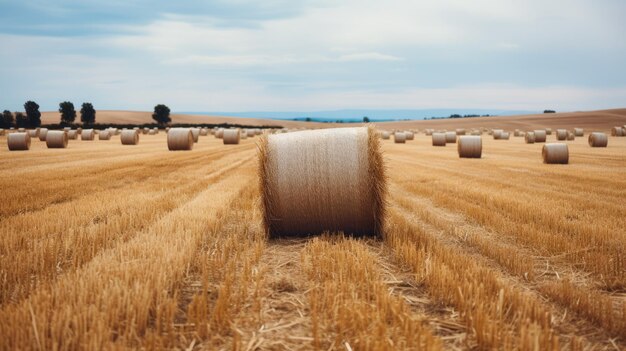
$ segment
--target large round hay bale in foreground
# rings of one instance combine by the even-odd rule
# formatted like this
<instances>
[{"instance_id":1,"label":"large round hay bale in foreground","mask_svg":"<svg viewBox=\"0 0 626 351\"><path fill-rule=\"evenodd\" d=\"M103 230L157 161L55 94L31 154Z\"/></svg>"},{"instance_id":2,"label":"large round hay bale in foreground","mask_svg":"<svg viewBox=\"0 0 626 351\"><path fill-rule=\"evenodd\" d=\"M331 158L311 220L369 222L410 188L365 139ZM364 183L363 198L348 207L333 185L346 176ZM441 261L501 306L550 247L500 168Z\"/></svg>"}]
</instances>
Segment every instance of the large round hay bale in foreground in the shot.
<instances>
[{"instance_id":1,"label":"large round hay bale in foreground","mask_svg":"<svg viewBox=\"0 0 626 351\"><path fill-rule=\"evenodd\" d=\"M406 134L403 132L395 132L394 135L394 142L397 143L405 143L406 141Z\"/></svg>"},{"instance_id":2,"label":"large round hay bale in foreground","mask_svg":"<svg viewBox=\"0 0 626 351\"><path fill-rule=\"evenodd\" d=\"M560 141L563 141L567 139L567 130L565 129L557 129L556 132L556 139Z\"/></svg>"},{"instance_id":3,"label":"large round hay bale in foreground","mask_svg":"<svg viewBox=\"0 0 626 351\"><path fill-rule=\"evenodd\" d=\"M546 142L547 134L548 133L544 130L534 130L535 142L538 143L542 143Z\"/></svg>"},{"instance_id":4,"label":"large round hay bale in foreground","mask_svg":"<svg viewBox=\"0 0 626 351\"><path fill-rule=\"evenodd\" d=\"M192 150L194 142L192 130L188 128L171 128L167 134L167 142L169 151L188 150Z\"/></svg>"},{"instance_id":5,"label":"large round hay bale in foreground","mask_svg":"<svg viewBox=\"0 0 626 351\"><path fill-rule=\"evenodd\" d=\"M584 129L582 128L574 128L574 135L577 136L584 136Z\"/></svg>"},{"instance_id":6,"label":"large round hay bale in foreground","mask_svg":"<svg viewBox=\"0 0 626 351\"><path fill-rule=\"evenodd\" d=\"M47 133L46 140L46 144L48 148L66 148L68 144L68 136L67 132L65 130L61 131L48 131Z\"/></svg>"},{"instance_id":7,"label":"large round hay bale in foreground","mask_svg":"<svg viewBox=\"0 0 626 351\"><path fill-rule=\"evenodd\" d=\"M482 152L482 140L481 136L469 136L463 135L459 137L457 147L459 157L464 158L481 158Z\"/></svg>"},{"instance_id":8,"label":"large round hay bale in foreground","mask_svg":"<svg viewBox=\"0 0 626 351\"><path fill-rule=\"evenodd\" d=\"M455 132L449 131L451 132L445 132L446 142L447 143L456 143L457 136L456 132Z\"/></svg>"},{"instance_id":9,"label":"large round hay bale in foreground","mask_svg":"<svg viewBox=\"0 0 626 351\"><path fill-rule=\"evenodd\" d=\"M534 132L527 132L525 135L525 142L528 144L534 144L535 142L535 136Z\"/></svg>"},{"instance_id":10,"label":"large round hay bale in foreground","mask_svg":"<svg viewBox=\"0 0 626 351\"><path fill-rule=\"evenodd\" d=\"M436 133L432 133L431 138L432 136L432 146L446 146L446 137L445 133L440 133L434 132Z\"/></svg>"},{"instance_id":11,"label":"large round hay bale in foreground","mask_svg":"<svg viewBox=\"0 0 626 351\"><path fill-rule=\"evenodd\" d=\"M227 145L228 144L239 144L240 138L240 133L239 129L225 129L223 133L223 144Z\"/></svg>"},{"instance_id":12,"label":"large round hay bale in foreground","mask_svg":"<svg viewBox=\"0 0 626 351\"><path fill-rule=\"evenodd\" d=\"M99 132L98 135L99 140L110 140L111 138L111 132L108 130L103 130Z\"/></svg>"},{"instance_id":13,"label":"large round hay bale in foreground","mask_svg":"<svg viewBox=\"0 0 626 351\"><path fill-rule=\"evenodd\" d=\"M137 145L139 140L139 133L137 130L127 129L123 129L121 133L120 138L122 145Z\"/></svg>"},{"instance_id":14,"label":"large round hay bale in foreground","mask_svg":"<svg viewBox=\"0 0 626 351\"><path fill-rule=\"evenodd\" d=\"M81 140L86 140L90 141L94 140L95 136L95 131L92 129L83 129L81 133Z\"/></svg>"},{"instance_id":15,"label":"large round hay bale in foreground","mask_svg":"<svg viewBox=\"0 0 626 351\"><path fill-rule=\"evenodd\" d=\"M547 164L568 164L569 156L568 148L567 144L561 143L548 143L543 146L542 151L543 162Z\"/></svg>"},{"instance_id":16,"label":"large round hay bale in foreground","mask_svg":"<svg viewBox=\"0 0 626 351\"><path fill-rule=\"evenodd\" d=\"M322 233L326 231L358 235L382 235L385 207L386 181L382 156L376 131L371 126L359 128L343 128L302 131L284 134L264 135L259 143L259 174L262 196L262 210L265 228L271 237L288 236L303 236Z\"/></svg>"},{"instance_id":17,"label":"large round hay bale in foreground","mask_svg":"<svg viewBox=\"0 0 626 351\"><path fill-rule=\"evenodd\" d=\"M589 135L588 140L588 142L589 146L594 147L607 147L608 143L608 137L605 133L599 132L593 132Z\"/></svg>"},{"instance_id":18,"label":"large round hay bale in foreground","mask_svg":"<svg viewBox=\"0 0 626 351\"><path fill-rule=\"evenodd\" d=\"M48 129L46 128L40 128L39 131L39 140L42 141L46 141L46 137L48 132Z\"/></svg>"},{"instance_id":19,"label":"large round hay bale in foreground","mask_svg":"<svg viewBox=\"0 0 626 351\"><path fill-rule=\"evenodd\" d=\"M19 132L15 133L10 133L7 137L7 141L8 149L11 151L29 150L31 143L31 139L28 133L24 132L22 133Z\"/></svg>"}]
</instances>

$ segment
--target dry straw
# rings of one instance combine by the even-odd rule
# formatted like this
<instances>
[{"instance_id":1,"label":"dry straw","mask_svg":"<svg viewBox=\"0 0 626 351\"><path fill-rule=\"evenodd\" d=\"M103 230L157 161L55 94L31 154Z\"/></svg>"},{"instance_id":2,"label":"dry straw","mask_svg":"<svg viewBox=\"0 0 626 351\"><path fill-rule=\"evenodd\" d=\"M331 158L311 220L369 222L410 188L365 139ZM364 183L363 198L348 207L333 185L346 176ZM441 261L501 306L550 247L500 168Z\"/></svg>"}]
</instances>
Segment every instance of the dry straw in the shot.
<instances>
[{"instance_id":1,"label":"dry straw","mask_svg":"<svg viewBox=\"0 0 626 351\"><path fill-rule=\"evenodd\" d=\"M552 128L545 128L546 134L548 135L552 135Z\"/></svg>"},{"instance_id":2,"label":"dry straw","mask_svg":"<svg viewBox=\"0 0 626 351\"><path fill-rule=\"evenodd\" d=\"M410 131L405 131L406 140L414 140L414 133Z\"/></svg>"},{"instance_id":3,"label":"dry straw","mask_svg":"<svg viewBox=\"0 0 626 351\"><path fill-rule=\"evenodd\" d=\"M462 128L458 128L460 129L456 129L456 134L460 136L461 135L466 135L466 130Z\"/></svg>"},{"instance_id":4,"label":"dry straw","mask_svg":"<svg viewBox=\"0 0 626 351\"><path fill-rule=\"evenodd\" d=\"M139 141L139 132L136 130L129 129L125 129L123 130L122 130L120 138L122 145L137 145Z\"/></svg>"},{"instance_id":5,"label":"dry straw","mask_svg":"<svg viewBox=\"0 0 626 351\"><path fill-rule=\"evenodd\" d=\"M39 128L35 128L37 129L28 130L28 133L31 138L37 138L39 135Z\"/></svg>"},{"instance_id":6,"label":"dry straw","mask_svg":"<svg viewBox=\"0 0 626 351\"><path fill-rule=\"evenodd\" d=\"M425 129L424 133L425 133L426 136L429 136L433 134L434 132L434 130L432 129Z\"/></svg>"},{"instance_id":7,"label":"dry straw","mask_svg":"<svg viewBox=\"0 0 626 351\"><path fill-rule=\"evenodd\" d=\"M611 135L614 136L624 136L624 129L622 127L616 126L611 129Z\"/></svg>"},{"instance_id":8,"label":"dry straw","mask_svg":"<svg viewBox=\"0 0 626 351\"><path fill-rule=\"evenodd\" d=\"M71 130L69 131L68 132L68 139L72 140L76 140L77 138L77 134L78 136L77 130Z\"/></svg>"},{"instance_id":9,"label":"dry straw","mask_svg":"<svg viewBox=\"0 0 626 351\"><path fill-rule=\"evenodd\" d=\"M25 128L24 128L18 128L18 132L22 133L27 131L26 130Z\"/></svg>"},{"instance_id":10,"label":"dry straw","mask_svg":"<svg viewBox=\"0 0 626 351\"><path fill-rule=\"evenodd\" d=\"M224 130L223 128L218 128L215 133L215 137L219 139L222 139L223 138Z\"/></svg>"},{"instance_id":11,"label":"dry straw","mask_svg":"<svg viewBox=\"0 0 626 351\"><path fill-rule=\"evenodd\" d=\"M18 132L16 133L12 133L8 135L7 140L8 149L11 151L25 150L29 150L31 143L31 139L28 133L23 132L23 133Z\"/></svg>"},{"instance_id":12,"label":"dry straw","mask_svg":"<svg viewBox=\"0 0 626 351\"><path fill-rule=\"evenodd\" d=\"M167 142L169 151L184 150L192 150L194 142L192 130L188 128L171 128L167 134Z\"/></svg>"},{"instance_id":13,"label":"dry straw","mask_svg":"<svg viewBox=\"0 0 626 351\"><path fill-rule=\"evenodd\" d=\"M77 132L80 136L83 130L83 128L79 127L77 128Z\"/></svg>"},{"instance_id":14,"label":"dry straw","mask_svg":"<svg viewBox=\"0 0 626 351\"><path fill-rule=\"evenodd\" d=\"M48 148L66 148L68 144L68 140L69 140L67 132L64 130L60 131L48 131L46 138L46 144Z\"/></svg>"},{"instance_id":15,"label":"dry straw","mask_svg":"<svg viewBox=\"0 0 626 351\"><path fill-rule=\"evenodd\" d=\"M438 133L434 132L436 133L432 133L432 145L435 146L446 146L446 137L445 133Z\"/></svg>"},{"instance_id":16,"label":"dry straw","mask_svg":"<svg viewBox=\"0 0 626 351\"><path fill-rule=\"evenodd\" d=\"M223 144L227 145L228 144L239 144L240 140L240 133L239 129L225 129L223 133Z\"/></svg>"},{"instance_id":17,"label":"dry straw","mask_svg":"<svg viewBox=\"0 0 626 351\"><path fill-rule=\"evenodd\" d=\"M542 152L543 162L547 164L567 164L569 159L569 155L568 148L567 144L561 143L548 143L543 145Z\"/></svg>"},{"instance_id":18,"label":"dry straw","mask_svg":"<svg viewBox=\"0 0 626 351\"><path fill-rule=\"evenodd\" d=\"M584 129L582 128L574 128L574 132L575 136L579 137L584 136Z\"/></svg>"},{"instance_id":19,"label":"dry straw","mask_svg":"<svg viewBox=\"0 0 626 351\"><path fill-rule=\"evenodd\" d=\"M406 141L406 134L403 132L395 132L394 135L394 142L397 143L405 143Z\"/></svg>"},{"instance_id":20,"label":"dry straw","mask_svg":"<svg viewBox=\"0 0 626 351\"><path fill-rule=\"evenodd\" d=\"M445 132L446 142L447 143L456 143L456 141L457 137L456 132L449 131L451 132Z\"/></svg>"},{"instance_id":21,"label":"dry straw","mask_svg":"<svg viewBox=\"0 0 626 351\"><path fill-rule=\"evenodd\" d=\"M503 130L499 129L493 129L492 132L493 139L496 140L500 139L501 135L503 132Z\"/></svg>"},{"instance_id":22,"label":"dry straw","mask_svg":"<svg viewBox=\"0 0 626 351\"><path fill-rule=\"evenodd\" d=\"M546 142L546 138L547 133L546 130L534 130L535 140L535 142L540 143Z\"/></svg>"},{"instance_id":23,"label":"dry straw","mask_svg":"<svg viewBox=\"0 0 626 351\"><path fill-rule=\"evenodd\" d=\"M567 139L568 141L572 141L575 140L575 133L573 132L567 131Z\"/></svg>"},{"instance_id":24,"label":"dry straw","mask_svg":"<svg viewBox=\"0 0 626 351\"><path fill-rule=\"evenodd\" d=\"M358 235L382 235L385 209L386 180L378 136L373 127L361 127L314 130L263 136L259 144L259 176L262 198L262 210L265 228L271 237L292 235L301 236L331 232L341 232Z\"/></svg>"},{"instance_id":25,"label":"dry straw","mask_svg":"<svg viewBox=\"0 0 626 351\"><path fill-rule=\"evenodd\" d=\"M535 142L535 133L533 132L527 132L525 136L525 142L528 144L534 144Z\"/></svg>"},{"instance_id":26,"label":"dry straw","mask_svg":"<svg viewBox=\"0 0 626 351\"><path fill-rule=\"evenodd\" d=\"M381 138L385 140L389 140L390 138L390 133L387 131L382 131L381 134Z\"/></svg>"},{"instance_id":27,"label":"dry straw","mask_svg":"<svg viewBox=\"0 0 626 351\"><path fill-rule=\"evenodd\" d=\"M148 127L144 127L142 130L142 132L144 135L149 133L150 129Z\"/></svg>"},{"instance_id":28,"label":"dry straw","mask_svg":"<svg viewBox=\"0 0 626 351\"><path fill-rule=\"evenodd\" d=\"M241 131L240 136L241 139L247 139L248 136L246 131L244 130L245 131Z\"/></svg>"},{"instance_id":29,"label":"dry straw","mask_svg":"<svg viewBox=\"0 0 626 351\"><path fill-rule=\"evenodd\" d=\"M246 130L246 133L248 137L254 137L256 134L254 130L253 129L250 129Z\"/></svg>"},{"instance_id":30,"label":"dry straw","mask_svg":"<svg viewBox=\"0 0 626 351\"><path fill-rule=\"evenodd\" d=\"M196 143L198 142L200 133L200 129L198 128L190 128L191 133L192 131L193 142Z\"/></svg>"},{"instance_id":31,"label":"dry straw","mask_svg":"<svg viewBox=\"0 0 626 351\"><path fill-rule=\"evenodd\" d=\"M591 147L607 147L608 143L608 137L605 133L599 132L593 132L589 135L588 140L588 142Z\"/></svg>"},{"instance_id":32,"label":"dry straw","mask_svg":"<svg viewBox=\"0 0 626 351\"><path fill-rule=\"evenodd\" d=\"M111 132L108 130L103 130L99 132L98 136L99 140L110 140L111 138Z\"/></svg>"},{"instance_id":33,"label":"dry straw","mask_svg":"<svg viewBox=\"0 0 626 351\"><path fill-rule=\"evenodd\" d=\"M511 133L502 131L499 136L498 140L509 140L510 136L510 134Z\"/></svg>"},{"instance_id":34,"label":"dry straw","mask_svg":"<svg viewBox=\"0 0 626 351\"><path fill-rule=\"evenodd\" d=\"M460 158L481 158L482 150L482 140L481 136L466 136L464 135L459 137L457 147L458 153Z\"/></svg>"},{"instance_id":35,"label":"dry straw","mask_svg":"<svg viewBox=\"0 0 626 351\"><path fill-rule=\"evenodd\" d=\"M46 128L40 128L39 131L39 140L42 141L46 141L46 137L48 132L48 129Z\"/></svg>"},{"instance_id":36,"label":"dry straw","mask_svg":"<svg viewBox=\"0 0 626 351\"><path fill-rule=\"evenodd\" d=\"M155 130L154 129L150 129L152 130L149 130L148 135L155 135L157 134Z\"/></svg>"},{"instance_id":37,"label":"dry straw","mask_svg":"<svg viewBox=\"0 0 626 351\"><path fill-rule=\"evenodd\" d=\"M557 129L556 132L556 139L560 141L563 141L567 139L567 130L565 129Z\"/></svg>"},{"instance_id":38,"label":"dry straw","mask_svg":"<svg viewBox=\"0 0 626 351\"><path fill-rule=\"evenodd\" d=\"M94 140L95 136L95 131L92 129L83 129L81 133L81 140L90 140L88 141Z\"/></svg>"},{"instance_id":39,"label":"dry straw","mask_svg":"<svg viewBox=\"0 0 626 351\"><path fill-rule=\"evenodd\" d=\"M207 136L208 134L208 129L206 128L201 128L200 131L200 136Z\"/></svg>"}]
</instances>

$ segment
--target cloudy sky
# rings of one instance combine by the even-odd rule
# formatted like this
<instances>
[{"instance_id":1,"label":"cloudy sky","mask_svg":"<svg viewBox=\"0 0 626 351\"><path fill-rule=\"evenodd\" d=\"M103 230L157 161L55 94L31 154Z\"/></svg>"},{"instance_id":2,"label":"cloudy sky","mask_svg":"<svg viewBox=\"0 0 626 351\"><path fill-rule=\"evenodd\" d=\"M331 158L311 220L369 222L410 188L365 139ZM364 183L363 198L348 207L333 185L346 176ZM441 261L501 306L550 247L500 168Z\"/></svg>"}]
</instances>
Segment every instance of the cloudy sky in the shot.
<instances>
[{"instance_id":1,"label":"cloudy sky","mask_svg":"<svg viewBox=\"0 0 626 351\"><path fill-rule=\"evenodd\" d=\"M156 103L165 103L174 111L310 111L334 109L390 109L473 108L528 110L556 109L560 111L626 107L626 0L473 0L444 0L434 1L400 0L373 1L365 0L240 0L190 1L0 0L0 109L19 110L28 98L37 101L45 111L57 109L59 101L92 102L97 109L151 110Z\"/></svg>"}]
</instances>

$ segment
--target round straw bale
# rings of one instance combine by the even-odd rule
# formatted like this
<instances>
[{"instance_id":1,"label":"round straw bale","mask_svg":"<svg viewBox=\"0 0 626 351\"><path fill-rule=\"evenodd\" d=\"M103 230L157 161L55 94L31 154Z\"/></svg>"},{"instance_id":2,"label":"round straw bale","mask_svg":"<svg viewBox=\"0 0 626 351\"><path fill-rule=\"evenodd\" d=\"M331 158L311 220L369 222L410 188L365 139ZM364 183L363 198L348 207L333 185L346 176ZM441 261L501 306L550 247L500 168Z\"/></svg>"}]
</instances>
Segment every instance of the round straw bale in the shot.
<instances>
[{"instance_id":1,"label":"round straw bale","mask_svg":"<svg viewBox=\"0 0 626 351\"><path fill-rule=\"evenodd\" d=\"M561 143L548 143L543 145L542 152L543 162L547 164L567 164L569 159L569 155L568 148L567 144Z\"/></svg>"},{"instance_id":2,"label":"round straw bale","mask_svg":"<svg viewBox=\"0 0 626 351\"><path fill-rule=\"evenodd\" d=\"M24 128L18 128L18 132L21 133L26 132L26 129Z\"/></svg>"},{"instance_id":3,"label":"round straw bale","mask_svg":"<svg viewBox=\"0 0 626 351\"><path fill-rule=\"evenodd\" d=\"M144 127L142 130L142 132L144 135L149 133L150 129L148 127Z\"/></svg>"},{"instance_id":4,"label":"round straw bale","mask_svg":"<svg viewBox=\"0 0 626 351\"><path fill-rule=\"evenodd\" d=\"M446 137L445 133L438 133L436 132L431 134L432 136L432 145L435 146L446 146Z\"/></svg>"},{"instance_id":5,"label":"round straw bale","mask_svg":"<svg viewBox=\"0 0 626 351\"><path fill-rule=\"evenodd\" d=\"M48 132L48 129L46 128L40 128L39 131L39 140L42 141L46 141L46 137Z\"/></svg>"},{"instance_id":6,"label":"round straw bale","mask_svg":"<svg viewBox=\"0 0 626 351\"><path fill-rule=\"evenodd\" d=\"M259 146L259 175L262 197L262 211L266 230L271 237L293 235L302 236L322 233L326 231L358 235L381 235L384 225L386 183L385 170L378 137L374 127L360 127L313 130L262 136Z\"/></svg>"},{"instance_id":7,"label":"round straw bale","mask_svg":"<svg viewBox=\"0 0 626 351\"><path fill-rule=\"evenodd\" d=\"M624 129L623 131L622 127L616 126L611 129L611 135L614 136L624 136Z\"/></svg>"},{"instance_id":8,"label":"round straw bale","mask_svg":"<svg viewBox=\"0 0 626 351\"><path fill-rule=\"evenodd\" d=\"M39 134L39 128L36 129L28 130L28 133L31 138L38 138Z\"/></svg>"},{"instance_id":9,"label":"round straw bale","mask_svg":"<svg viewBox=\"0 0 626 351\"><path fill-rule=\"evenodd\" d=\"M514 132L514 137L518 137L522 136L521 131L518 129L517 128Z\"/></svg>"},{"instance_id":10,"label":"round straw bale","mask_svg":"<svg viewBox=\"0 0 626 351\"><path fill-rule=\"evenodd\" d=\"M527 132L525 135L525 142L528 144L534 144L535 142L535 133L533 132Z\"/></svg>"},{"instance_id":11,"label":"round straw bale","mask_svg":"<svg viewBox=\"0 0 626 351\"><path fill-rule=\"evenodd\" d=\"M503 131L504 130L498 129L493 129L491 132L494 140L496 140L500 139L501 135Z\"/></svg>"},{"instance_id":12,"label":"round straw bale","mask_svg":"<svg viewBox=\"0 0 626 351\"><path fill-rule=\"evenodd\" d=\"M428 136L432 135L434 132L434 130L432 129L425 129L425 135Z\"/></svg>"},{"instance_id":13,"label":"round straw bale","mask_svg":"<svg viewBox=\"0 0 626 351\"><path fill-rule=\"evenodd\" d=\"M466 135L466 130L463 128L459 128L457 129L456 130L456 134L459 135Z\"/></svg>"},{"instance_id":14,"label":"round straw bale","mask_svg":"<svg viewBox=\"0 0 626 351\"><path fill-rule=\"evenodd\" d=\"M80 135L82 132L83 128L79 127L75 130L78 132L76 133Z\"/></svg>"},{"instance_id":15,"label":"round straw bale","mask_svg":"<svg viewBox=\"0 0 626 351\"><path fill-rule=\"evenodd\" d=\"M95 139L95 131L92 129L83 129L81 133L81 140L88 140L90 141Z\"/></svg>"},{"instance_id":16,"label":"round straw bale","mask_svg":"<svg viewBox=\"0 0 626 351\"><path fill-rule=\"evenodd\" d=\"M208 132L208 129L204 128L201 128L200 131L200 136L207 136Z\"/></svg>"},{"instance_id":17,"label":"round straw bale","mask_svg":"<svg viewBox=\"0 0 626 351\"><path fill-rule=\"evenodd\" d=\"M606 134L601 132L593 132L589 135L588 140L588 142L589 146L594 147L607 147L608 143L608 138Z\"/></svg>"},{"instance_id":18,"label":"round straw bale","mask_svg":"<svg viewBox=\"0 0 626 351\"><path fill-rule=\"evenodd\" d=\"M479 130L473 130L469 133L471 134L469 135L478 136L482 135L482 132Z\"/></svg>"},{"instance_id":19,"label":"round straw bale","mask_svg":"<svg viewBox=\"0 0 626 351\"><path fill-rule=\"evenodd\" d=\"M556 132L556 139L560 141L566 140L567 138L567 130L563 129L557 129Z\"/></svg>"},{"instance_id":20,"label":"round straw bale","mask_svg":"<svg viewBox=\"0 0 626 351\"><path fill-rule=\"evenodd\" d=\"M545 128L546 135L552 135L552 128Z\"/></svg>"},{"instance_id":21,"label":"round straw bale","mask_svg":"<svg viewBox=\"0 0 626 351\"><path fill-rule=\"evenodd\" d=\"M137 145L139 141L139 133L137 130L127 129L123 129L121 133L120 138L122 145Z\"/></svg>"},{"instance_id":22,"label":"round straw bale","mask_svg":"<svg viewBox=\"0 0 626 351\"><path fill-rule=\"evenodd\" d=\"M410 131L405 131L406 140L414 140L414 133Z\"/></svg>"},{"instance_id":23,"label":"round straw bale","mask_svg":"<svg viewBox=\"0 0 626 351\"><path fill-rule=\"evenodd\" d=\"M574 132L575 136L584 136L584 129L582 128L574 128Z\"/></svg>"},{"instance_id":24,"label":"round straw bale","mask_svg":"<svg viewBox=\"0 0 626 351\"><path fill-rule=\"evenodd\" d=\"M159 129L156 127L152 128L152 130L153 130L155 134L159 134Z\"/></svg>"},{"instance_id":25,"label":"round straw bale","mask_svg":"<svg viewBox=\"0 0 626 351\"><path fill-rule=\"evenodd\" d=\"M68 139L72 140L76 140L77 138L77 130L71 130L67 132L68 134Z\"/></svg>"},{"instance_id":26,"label":"round straw bale","mask_svg":"<svg viewBox=\"0 0 626 351\"><path fill-rule=\"evenodd\" d=\"M256 134L254 130L252 129L248 129L246 132L247 136L250 137L254 137Z\"/></svg>"},{"instance_id":27,"label":"round straw bale","mask_svg":"<svg viewBox=\"0 0 626 351\"><path fill-rule=\"evenodd\" d=\"M108 130L103 130L99 132L98 137L99 140L110 140L111 138L111 132Z\"/></svg>"},{"instance_id":28,"label":"round straw bale","mask_svg":"<svg viewBox=\"0 0 626 351\"><path fill-rule=\"evenodd\" d=\"M457 147L458 153L460 158L481 158L482 150L482 140L481 136L466 136L464 135L459 137Z\"/></svg>"},{"instance_id":29,"label":"round straw bale","mask_svg":"<svg viewBox=\"0 0 626 351\"><path fill-rule=\"evenodd\" d=\"M219 139L223 138L224 128L218 128L215 133L215 137Z\"/></svg>"},{"instance_id":30,"label":"round straw bale","mask_svg":"<svg viewBox=\"0 0 626 351\"><path fill-rule=\"evenodd\" d=\"M456 132L449 131L451 132L445 132L446 139L446 143L456 143L456 141L457 137Z\"/></svg>"},{"instance_id":31,"label":"round straw bale","mask_svg":"<svg viewBox=\"0 0 626 351\"><path fill-rule=\"evenodd\" d=\"M499 140L509 140L510 136L510 134L511 133L502 131L500 134Z\"/></svg>"},{"instance_id":32,"label":"round straw bale","mask_svg":"<svg viewBox=\"0 0 626 351\"><path fill-rule=\"evenodd\" d=\"M570 141L575 140L575 133L573 132L567 131L567 140Z\"/></svg>"},{"instance_id":33,"label":"round straw bale","mask_svg":"<svg viewBox=\"0 0 626 351\"><path fill-rule=\"evenodd\" d=\"M29 150L31 144L31 140L30 136L26 133L16 132L18 133L12 133L7 136L7 140L8 148L11 151L25 150Z\"/></svg>"},{"instance_id":34,"label":"round straw bale","mask_svg":"<svg viewBox=\"0 0 626 351\"><path fill-rule=\"evenodd\" d=\"M194 142L193 134L190 128L171 128L167 134L167 142L169 151L184 150L192 150Z\"/></svg>"},{"instance_id":35,"label":"round straw bale","mask_svg":"<svg viewBox=\"0 0 626 351\"><path fill-rule=\"evenodd\" d=\"M243 139L247 139L248 136L246 131L241 131L240 134L240 138Z\"/></svg>"},{"instance_id":36,"label":"round straw bale","mask_svg":"<svg viewBox=\"0 0 626 351\"><path fill-rule=\"evenodd\" d=\"M385 140L391 139L390 138L390 133L387 131L382 131L381 134L381 138Z\"/></svg>"},{"instance_id":37,"label":"round straw bale","mask_svg":"<svg viewBox=\"0 0 626 351\"><path fill-rule=\"evenodd\" d=\"M394 135L394 142L397 143L405 143L406 141L406 134L403 132L395 132Z\"/></svg>"},{"instance_id":38,"label":"round straw bale","mask_svg":"<svg viewBox=\"0 0 626 351\"><path fill-rule=\"evenodd\" d=\"M546 130L534 130L535 142L537 143L541 143L546 142L546 136L547 134Z\"/></svg>"},{"instance_id":39,"label":"round straw bale","mask_svg":"<svg viewBox=\"0 0 626 351\"><path fill-rule=\"evenodd\" d=\"M65 127L62 129L66 132L67 132L72 129L71 128L71 127Z\"/></svg>"},{"instance_id":40,"label":"round straw bale","mask_svg":"<svg viewBox=\"0 0 626 351\"><path fill-rule=\"evenodd\" d=\"M48 131L47 133L46 140L46 144L48 148L66 148L68 144L68 136L67 132L65 130L61 131Z\"/></svg>"},{"instance_id":41,"label":"round straw bale","mask_svg":"<svg viewBox=\"0 0 626 351\"><path fill-rule=\"evenodd\" d=\"M152 130L149 130L148 135L156 135L156 131L154 129L150 129Z\"/></svg>"},{"instance_id":42,"label":"round straw bale","mask_svg":"<svg viewBox=\"0 0 626 351\"><path fill-rule=\"evenodd\" d=\"M256 135L261 135L262 133L261 129L257 128L255 130L254 128L255 134Z\"/></svg>"},{"instance_id":43,"label":"round straw bale","mask_svg":"<svg viewBox=\"0 0 626 351\"><path fill-rule=\"evenodd\" d=\"M198 128L190 128L190 129L192 133L194 143L197 143L199 139L200 131L200 129Z\"/></svg>"},{"instance_id":44,"label":"round straw bale","mask_svg":"<svg viewBox=\"0 0 626 351\"><path fill-rule=\"evenodd\" d=\"M225 129L223 133L223 144L227 145L228 144L239 144L240 138L240 133L239 129Z\"/></svg>"}]
</instances>

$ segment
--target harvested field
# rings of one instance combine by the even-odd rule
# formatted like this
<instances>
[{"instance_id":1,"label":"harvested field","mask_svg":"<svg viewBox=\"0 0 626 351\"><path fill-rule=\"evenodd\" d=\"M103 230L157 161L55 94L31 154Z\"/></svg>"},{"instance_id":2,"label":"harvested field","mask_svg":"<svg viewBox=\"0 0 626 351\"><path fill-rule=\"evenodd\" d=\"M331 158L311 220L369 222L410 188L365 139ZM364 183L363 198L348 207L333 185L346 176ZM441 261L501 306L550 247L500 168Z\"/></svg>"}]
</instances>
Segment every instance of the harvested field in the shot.
<instances>
[{"instance_id":1,"label":"harvested field","mask_svg":"<svg viewBox=\"0 0 626 351\"><path fill-rule=\"evenodd\" d=\"M403 145L381 139L388 179L387 218L383 238L352 238L336 232L309 238L268 239L264 231L257 176L257 138L242 139L237 145L224 146L222 139L203 135L189 152L168 152L166 133L142 135L139 145L124 148L116 134L111 141L70 140L67 149L51 149L34 137L29 151L9 152L4 145L0 152L0 184L3 190L0 211L0 349L91 349L144 348L274 350L529 349L613 350L626 348L626 138L609 137L608 148L590 148L585 136L569 142L569 165L543 164L541 144L526 144L522 137L496 141L484 134L481 159L459 158L456 145L433 148L431 137L420 133Z\"/></svg>"}]
</instances>

